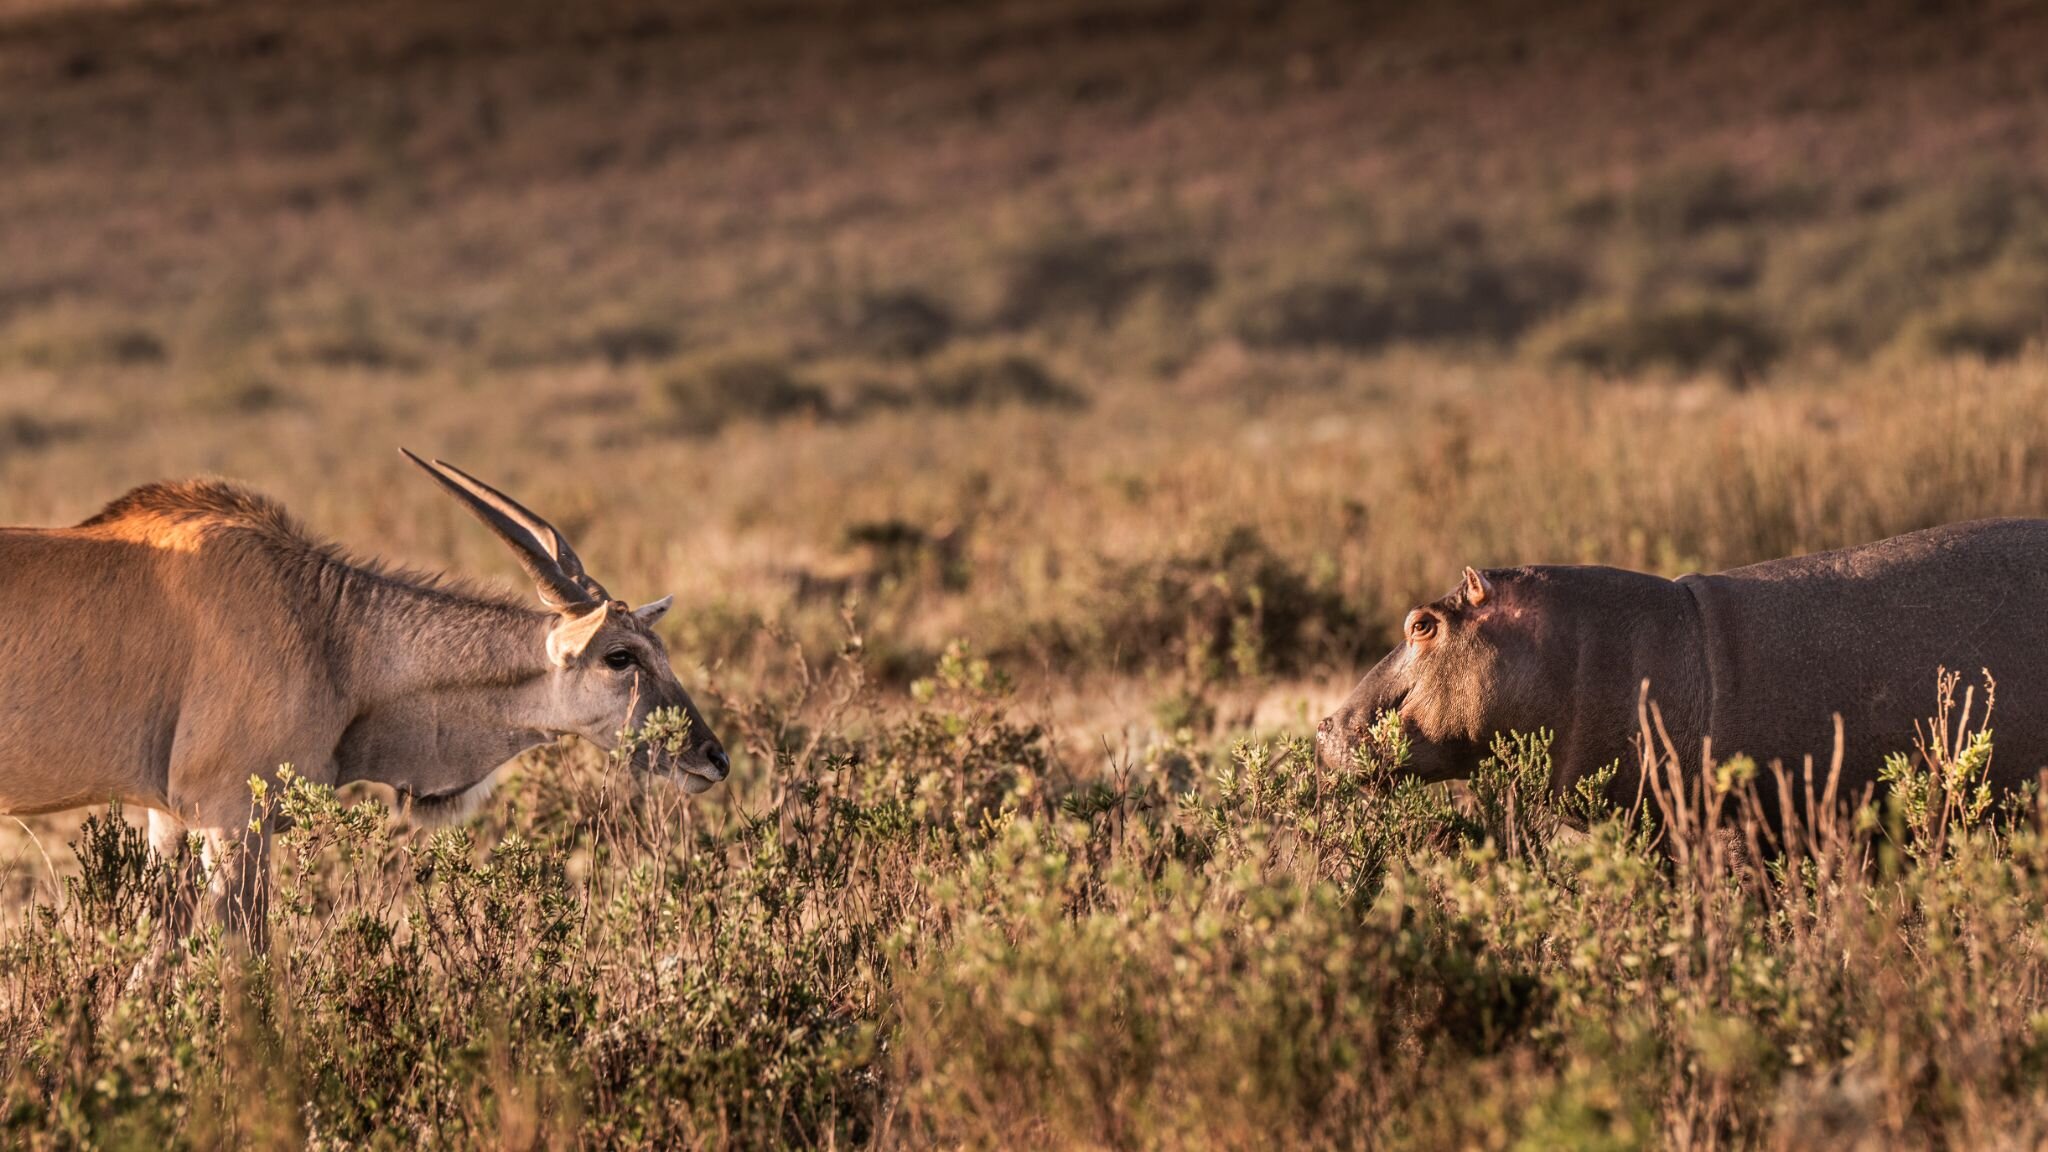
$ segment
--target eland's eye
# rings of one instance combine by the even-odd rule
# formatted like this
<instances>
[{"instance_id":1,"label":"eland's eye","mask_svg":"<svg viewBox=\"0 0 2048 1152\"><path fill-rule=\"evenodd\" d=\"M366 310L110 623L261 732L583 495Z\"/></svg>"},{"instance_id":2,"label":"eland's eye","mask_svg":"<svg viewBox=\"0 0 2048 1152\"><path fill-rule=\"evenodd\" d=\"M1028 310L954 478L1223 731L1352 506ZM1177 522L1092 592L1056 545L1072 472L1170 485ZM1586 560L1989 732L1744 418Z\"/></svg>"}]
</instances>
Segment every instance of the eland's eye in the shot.
<instances>
[{"instance_id":1,"label":"eland's eye","mask_svg":"<svg viewBox=\"0 0 2048 1152\"><path fill-rule=\"evenodd\" d=\"M623 671L633 667L635 662L632 654L628 649L620 648L609 651L604 658L606 666L616 671Z\"/></svg>"}]
</instances>

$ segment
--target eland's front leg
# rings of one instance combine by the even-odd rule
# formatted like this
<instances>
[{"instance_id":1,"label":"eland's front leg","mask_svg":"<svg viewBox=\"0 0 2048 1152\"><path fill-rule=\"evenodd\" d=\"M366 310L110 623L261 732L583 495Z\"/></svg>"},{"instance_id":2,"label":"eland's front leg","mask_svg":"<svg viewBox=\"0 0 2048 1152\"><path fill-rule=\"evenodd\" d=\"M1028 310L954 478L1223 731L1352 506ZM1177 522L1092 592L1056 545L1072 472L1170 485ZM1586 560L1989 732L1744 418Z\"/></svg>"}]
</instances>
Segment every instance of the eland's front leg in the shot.
<instances>
[{"instance_id":1,"label":"eland's front leg","mask_svg":"<svg viewBox=\"0 0 2048 1152\"><path fill-rule=\"evenodd\" d=\"M243 937L253 953L261 954L268 949L268 907L271 831L266 820L235 827L209 830L206 834L210 911L226 932Z\"/></svg>"},{"instance_id":2,"label":"eland's front leg","mask_svg":"<svg viewBox=\"0 0 2048 1152\"><path fill-rule=\"evenodd\" d=\"M189 935L198 898L198 878L195 874L196 859L189 846L189 830L183 821L169 812L151 810L148 814L148 835L153 853L168 871L169 888L166 894L160 920L162 941L167 945L178 945Z\"/></svg>"}]
</instances>

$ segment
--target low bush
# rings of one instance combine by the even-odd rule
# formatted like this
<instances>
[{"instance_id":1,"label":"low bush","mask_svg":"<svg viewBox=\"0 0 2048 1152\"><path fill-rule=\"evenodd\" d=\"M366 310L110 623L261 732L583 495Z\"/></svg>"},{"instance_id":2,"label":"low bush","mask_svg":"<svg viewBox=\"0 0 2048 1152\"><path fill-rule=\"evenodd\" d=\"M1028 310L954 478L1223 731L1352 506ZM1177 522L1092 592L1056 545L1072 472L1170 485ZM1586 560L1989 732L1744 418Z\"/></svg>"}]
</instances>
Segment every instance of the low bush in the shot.
<instances>
[{"instance_id":1,"label":"low bush","mask_svg":"<svg viewBox=\"0 0 2048 1152\"><path fill-rule=\"evenodd\" d=\"M1035 641L1065 661L1180 670L1197 683L1294 673L1352 652L1363 634L1357 616L1335 590L1310 579L1301 569L1272 550L1256 529L1239 526L1200 549L1151 561L1110 567L1074 620L1041 624Z\"/></svg>"},{"instance_id":2,"label":"low bush","mask_svg":"<svg viewBox=\"0 0 2048 1152\"><path fill-rule=\"evenodd\" d=\"M825 391L800 377L783 358L768 354L742 351L724 351L699 355L677 366L659 381L652 393L655 418L670 431L688 435L712 435L733 422L748 421L770 422L793 418L817 418L827 415L832 405Z\"/></svg>"},{"instance_id":3,"label":"low bush","mask_svg":"<svg viewBox=\"0 0 2048 1152\"><path fill-rule=\"evenodd\" d=\"M863 294L838 340L851 352L880 359L917 359L935 352L952 339L957 325L951 312L939 302L915 289Z\"/></svg>"},{"instance_id":4,"label":"low bush","mask_svg":"<svg viewBox=\"0 0 2048 1152\"><path fill-rule=\"evenodd\" d=\"M1714 230L1771 223L1783 224L1807 220L1825 208L1825 198L1813 189L1793 184L1761 185L1726 163L1699 165L1680 165L1655 171L1631 188L1621 204L1626 222L1643 235L1662 238L1695 237Z\"/></svg>"},{"instance_id":5,"label":"low bush","mask_svg":"<svg viewBox=\"0 0 2048 1152\"><path fill-rule=\"evenodd\" d=\"M855 422L883 413L913 410L969 410L1008 406L1077 409L1087 406L1087 395L1058 377L1029 352L975 345L953 347L907 372L876 377L864 374L835 380L820 366L801 370L782 356L741 350L710 353L688 358L655 383L649 394L649 411L656 425L672 434L709 436L737 422L773 423L795 419Z\"/></svg>"},{"instance_id":6,"label":"low bush","mask_svg":"<svg viewBox=\"0 0 2048 1152\"><path fill-rule=\"evenodd\" d=\"M2026 338L2027 313L2039 305L2038 282L2048 261L2039 238L2048 219L2048 199L2033 182L1994 172L1902 191L1864 213L1818 227L1781 248L1765 288L1796 343L1862 356L1893 348L1915 355L2007 355Z\"/></svg>"},{"instance_id":7,"label":"low bush","mask_svg":"<svg viewBox=\"0 0 2048 1152\"><path fill-rule=\"evenodd\" d=\"M1216 287L1217 274L1211 258L1165 238L1119 235L1074 228L1046 236L1007 255L1003 260L994 319L998 326L1010 330L1078 323L1099 327L1112 326L1132 303L1150 293L1177 310L1190 310Z\"/></svg>"},{"instance_id":8,"label":"low bush","mask_svg":"<svg viewBox=\"0 0 2048 1152\"><path fill-rule=\"evenodd\" d=\"M1343 281L1317 281L1289 284L1255 296L1241 305L1233 322L1238 337L1254 347L1330 346L1367 350L1389 342L1397 331L1392 309L1361 284Z\"/></svg>"},{"instance_id":9,"label":"low bush","mask_svg":"<svg viewBox=\"0 0 2048 1152\"><path fill-rule=\"evenodd\" d=\"M847 546L867 552L867 569L875 578L899 581L921 578L937 588L958 592L967 588L971 572L966 557L966 531L957 523L928 528L899 519L857 522L848 526L844 539Z\"/></svg>"},{"instance_id":10,"label":"low bush","mask_svg":"<svg viewBox=\"0 0 2048 1152\"><path fill-rule=\"evenodd\" d=\"M913 402L948 409L993 407L1014 404L1033 407L1077 408L1086 406L1087 396L1052 373L1039 359L1022 351L963 349L934 363L921 375L911 395Z\"/></svg>"},{"instance_id":11,"label":"low bush","mask_svg":"<svg viewBox=\"0 0 2048 1152\"><path fill-rule=\"evenodd\" d=\"M2037 264L2011 259L1986 271L1958 289L1949 301L1909 323L1898 339L1910 352L1943 357L1965 355L1994 360L2016 357L2028 344L2048 339L2048 257Z\"/></svg>"},{"instance_id":12,"label":"low bush","mask_svg":"<svg viewBox=\"0 0 2048 1152\"><path fill-rule=\"evenodd\" d=\"M152 329L124 323L101 324L59 316L48 323L29 326L15 338L20 359L29 366L56 371L74 371L93 366L137 367L163 364L169 357L169 349L162 337Z\"/></svg>"},{"instance_id":13,"label":"low bush","mask_svg":"<svg viewBox=\"0 0 2048 1152\"><path fill-rule=\"evenodd\" d=\"M17 452L32 451L77 438L86 430L76 422L50 419L27 411L0 411L0 450Z\"/></svg>"},{"instance_id":14,"label":"low bush","mask_svg":"<svg viewBox=\"0 0 2048 1152\"><path fill-rule=\"evenodd\" d=\"M675 356L682 349L682 339L674 326L661 321L641 320L596 325L572 350L604 361L614 367L643 362L658 362Z\"/></svg>"},{"instance_id":15,"label":"low bush","mask_svg":"<svg viewBox=\"0 0 2048 1152\"><path fill-rule=\"evenodd\" d=\"M1543 255L1506 256L1494 250L1477 226L1455 226L1394 241L1368 241L1349 267L1290 279L1270 288L1244 293L1230 313L1233 332L1250 346L1275 348L1330 347L1369 352L1393 343L1504 345L1543 317L1570 305L1586 289L1584 272L1570 261Z\"/></svg>"},{"instance_id":16,"label":"low bush","mask_svg":"<svg viewBox=\"0 0 2048 1152\"><path fill-rule=\"evenodd\" d=\"M1534 348L1547 360L1606 374L1629 375L1653 369L1685 373L1714 372L1741 380L1767 369L1784 350L1780 335L1756 313L1742 305L1705 300L1687 303L1636 306L1603 304L1572 313L1531 336Z\"/></svg>"}]
</instances>

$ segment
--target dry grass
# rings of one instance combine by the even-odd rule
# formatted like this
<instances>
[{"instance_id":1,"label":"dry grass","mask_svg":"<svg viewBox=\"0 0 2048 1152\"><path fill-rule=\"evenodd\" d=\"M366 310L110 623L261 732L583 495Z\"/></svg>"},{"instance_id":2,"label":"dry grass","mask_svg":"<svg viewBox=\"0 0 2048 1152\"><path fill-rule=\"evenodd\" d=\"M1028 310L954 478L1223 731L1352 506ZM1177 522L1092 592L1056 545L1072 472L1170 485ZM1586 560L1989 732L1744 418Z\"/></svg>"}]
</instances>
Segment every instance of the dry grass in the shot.
<instances>
[{"instance_id":1,"label":"dry grass","mask_svg":"<svg viewBox=\"0 0 2048 1152\"><path fill-rule=\"evenodd\" d=\"M109 830L69 818L0 825L0 1125L21 1145L210 1143L1140 1145L2017 1145L2041 1133L2038 837L2018 815L1898 871L1849 862L1914 849L1905 825L1836 829L1806 875L1674 865L1612 825L1581 846L1509 843L1480 786L1456 812L1439 795L1327 775L1290 750L1413 600L1442 592L1465 563L1604 562L1675 574L1876 538L1948 520L2048 509L2048 145L2040 15L2020 8L1809 17L1778 6L1565 6L1536 22L1508 7L1029 2L960 6L541 4L26 4L0 18L0 523L68 523L143 480L213 471L254 482L329 536L401 560L511 578L509 557L391 451L401 443L462 463L556 518L607 585L637 600L677 594L666 626L686 680L742 754L731 786L691 807L631 789L579 752L535 754L471 840L412 838L308 793L300 903L279 910L277 955L253 967L204 943L177 970L126 983L155 879Z\"/></svg>"}]
</instances>

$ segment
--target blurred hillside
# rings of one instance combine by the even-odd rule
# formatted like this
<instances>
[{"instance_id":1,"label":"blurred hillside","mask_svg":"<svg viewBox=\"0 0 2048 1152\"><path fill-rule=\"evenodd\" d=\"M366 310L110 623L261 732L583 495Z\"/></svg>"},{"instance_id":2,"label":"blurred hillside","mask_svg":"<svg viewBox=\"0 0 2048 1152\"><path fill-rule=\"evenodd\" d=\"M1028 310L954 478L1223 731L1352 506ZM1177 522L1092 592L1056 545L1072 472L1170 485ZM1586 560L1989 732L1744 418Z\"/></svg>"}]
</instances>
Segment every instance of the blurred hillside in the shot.
<instances>
[{"instance_id":1,"label":"blurred hillside","mask_svg":"<svg viewBox=\"0 0 2048 1152\"><path fill-rule=\"evenodd\" d=\"M1797 354L1863 356L1897 347L2010 355L2037 333L2048 299L2042 194L2045 17L2025 5L1221 4L1069 1L1003 4L148 4L19 15L0 29L0 214L8 235L0 305L10 363L31 369L229 367L247 396L325 371L555 373L579 366L655 362L741 340L803 362L913 357L957 340L1022 332L1105 348L1096 362L1176 373L1220 341L1266 351L1417 344L1500 350L1620 372L1655 366L1752 372Z\"/></svg>"}]
</instances>

